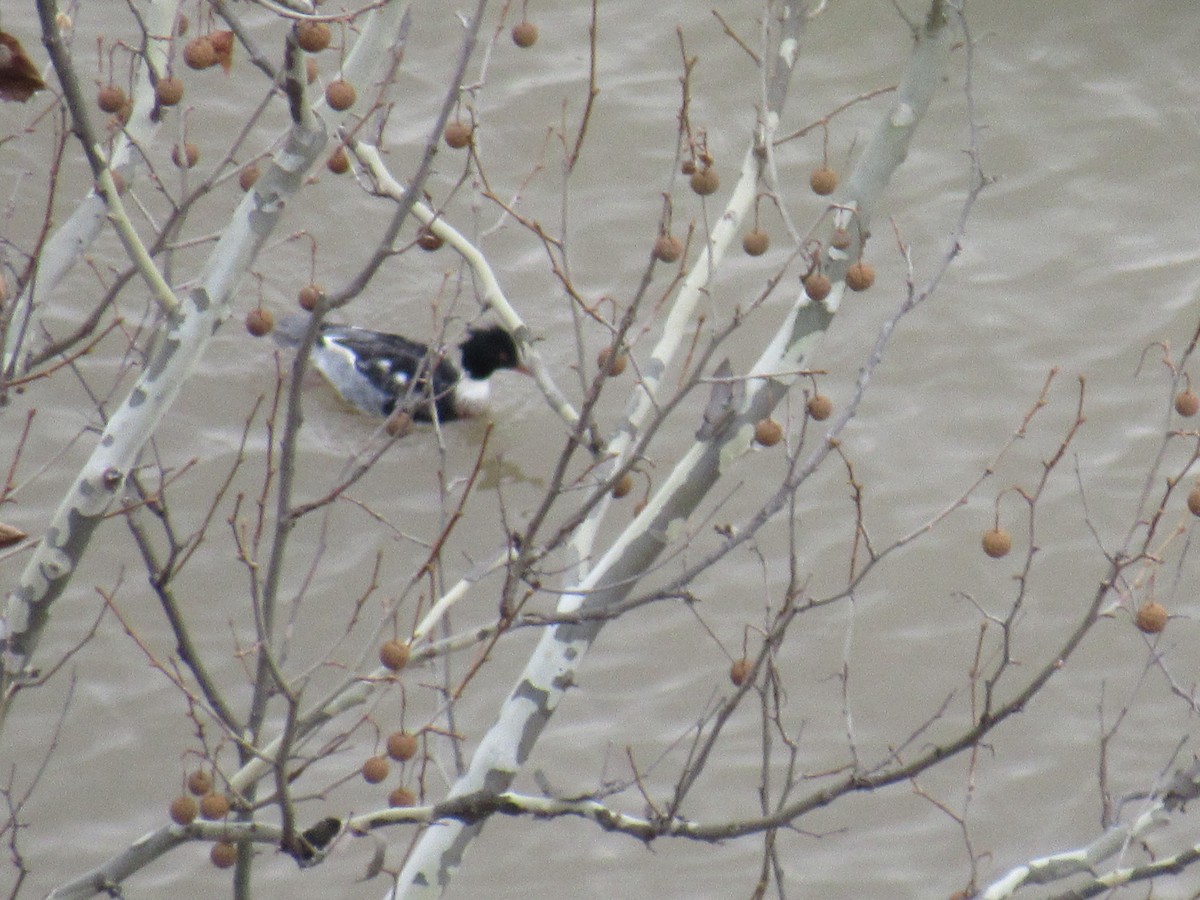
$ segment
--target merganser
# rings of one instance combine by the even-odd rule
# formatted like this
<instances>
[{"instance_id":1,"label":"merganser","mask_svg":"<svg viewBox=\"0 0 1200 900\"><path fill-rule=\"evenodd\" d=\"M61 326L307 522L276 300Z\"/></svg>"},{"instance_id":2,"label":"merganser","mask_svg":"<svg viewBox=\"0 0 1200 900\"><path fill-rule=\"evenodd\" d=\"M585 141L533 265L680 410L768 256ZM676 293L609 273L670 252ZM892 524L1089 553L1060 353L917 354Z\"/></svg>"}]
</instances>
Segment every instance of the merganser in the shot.
<instances>
[{"instance_id":1,"label":"merganser","mask_svg":"<svg viewBox=\"0 0 1200 900\"><path fill-rule=\"evenodd\" d=\"M460 344L462 371L436 349L396 334L351 326L323 325L309 355L313 364L347 402L366 413L385 417L407 406L415 421L433 421L435 408L438 421L444 422L479 414L486 409L490 393L488 378L502 368L527 373L512 335L498 325L469 330L467 338ZM282 345L297 345L308 324L304 316L288 317L278 324L274 332Z\"/></svg>"}]
</instances>

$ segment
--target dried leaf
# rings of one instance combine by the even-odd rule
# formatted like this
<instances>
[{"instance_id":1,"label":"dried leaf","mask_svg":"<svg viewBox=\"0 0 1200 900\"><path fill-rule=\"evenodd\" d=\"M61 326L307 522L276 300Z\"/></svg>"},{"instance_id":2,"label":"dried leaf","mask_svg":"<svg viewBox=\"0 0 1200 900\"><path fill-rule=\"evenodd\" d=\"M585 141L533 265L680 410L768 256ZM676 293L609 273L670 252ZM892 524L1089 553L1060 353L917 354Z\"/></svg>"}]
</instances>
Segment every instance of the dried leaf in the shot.
<instances>
[{"instance_id":1,"label":"dried leaf","mask_svg":"<svg viewBox=\"0 0 1200 900\"><path fill-rule=\"evenodd\" d=\"M231 30L209 32L208 36L216 54L217 60L227 74L230 71L233 59L234 37Z\"/></svg>"},{"instance_id":2,"label":"dried leaf","mask_svg":"<svg viewBox=\"0 0 1200 900\"><path fill-rule=\"evenodd\" d=\"M37 91L45 88L44 81L16 38L6 32L0 31L0 99L23 102L27 100Z\"/></svg>"},{"instance_id":3,"label":"dried leaf","mask_svg":"<svg viewBox=\"0 0 1200 900\"><path fill-rule=\"evenodd\" d=\"M15 545L26 538L27 534L21 530L13 526L0 522L0 549Z\"/></svg>"}]
</instances>

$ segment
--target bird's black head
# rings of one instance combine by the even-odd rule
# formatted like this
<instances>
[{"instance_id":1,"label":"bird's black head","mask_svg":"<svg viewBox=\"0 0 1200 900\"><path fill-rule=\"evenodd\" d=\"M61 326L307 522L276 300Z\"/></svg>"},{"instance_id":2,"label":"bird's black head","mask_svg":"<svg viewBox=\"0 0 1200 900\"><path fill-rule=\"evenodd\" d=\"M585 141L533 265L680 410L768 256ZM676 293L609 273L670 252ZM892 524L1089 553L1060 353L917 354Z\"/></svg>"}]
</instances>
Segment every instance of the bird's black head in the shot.
<instances>
[{"instance_id":1,"label":"bird's black head","mask_svg":"<svg viewBox=\"0 0 1200 900\"><path fill-rule=\"evenodd\" d=\"M511 334L499 326L490 326L482 329L471 329L465 341L460 345L463 370L472 378L478 380L485 379L501 368L516 369L521 367L517 346Z\"/></svg>"}]
</instances>

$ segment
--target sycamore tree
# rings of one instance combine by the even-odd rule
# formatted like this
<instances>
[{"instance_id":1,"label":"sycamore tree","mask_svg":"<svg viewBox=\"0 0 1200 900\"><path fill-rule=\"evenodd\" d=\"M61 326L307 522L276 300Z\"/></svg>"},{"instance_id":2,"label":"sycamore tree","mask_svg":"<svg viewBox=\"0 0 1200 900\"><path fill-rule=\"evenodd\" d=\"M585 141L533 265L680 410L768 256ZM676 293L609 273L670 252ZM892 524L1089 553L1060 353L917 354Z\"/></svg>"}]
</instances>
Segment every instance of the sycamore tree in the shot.
<instances>
[{"instance_id":1,"label":"sycamore tree","mask_svg":"<svg viewBox=\"0 0 1200 900\"><path fill-rule=\"evenodd\" d=\"M1152 680L1191 716L1195 693L1159 637L1176 629L1160 583L1194 578L1189 525L1200 501L1189 475L1200 451L1187 368L1197 335L1168 335L1144 353L1146 395L1171 406L1136 477L1145 488L1117 534L1095 528L1075 446L1087 412L1086 380L1050 371L975 470L894 534L880 527L851 428L895 333L941 297L989 184L970 21L959 2L879 4L875 28L912 45L894 79L814 111L797 68L825 28L825 3L776 0L712 11L724 58L697 56L675 18L697 19L686 2L648 17L675 45L660 162L638 170L656 212L620 225L641 238L641 255L612 259L573 198L600 178L616 147L594 148L602 117L635 100L636 84L605 84L605 7L480 2L453 10L434 3L176 0L74 5L42 0L0 20L1 150L32 147L39 166L1 164L7 198L0 252L4 482L0 494L5 590L0 708L10 896L138 896L172 858L210 856L189 890L408 897L450 893L462 868L492 869L480 832L575 822L631 857L647 846L754 847L735 879L749 896L784 895L813 832L853 853L854 829L833 825L855 795L922 797L959 841L946 865L963 896L1010 897L1038 884L1083 897L1154 877L1185 879L1200 843L1187 836L1185 805L1200 789L1183 744L1154 748L1145 771L1111 774L1105 756L1139 697L1128 685ZM327 320L374 324L365 311L403 279L424 280L401 329L441 351L481 317L506 326L534 377L516 480L493 447L491 425L414 424L407 409L364 425L311 385L307 352ZM1114 622L1139 638L1140 654L1115 715L1101 716L1098 766L1063 760L1063 779L1103 798L1101 816L1087 842L976 844L973 787L1020 711L1040 702L1095 631ZM849 625L840 667L819 678L800 665L812 621L856 606L879 583L896 585L929 534L966 529L966 551L1008 566L989 598L955 594L974 624L895 679L931 683L927 701L882 741L861 739ZM563 700L586 707L607 628L656 657L648 616L702 634L693 661L719 673L710 690L686 695L650 750L622 738L601 775L579 771L567 785L528 764ZM142 684L105 684L103 664L114 653L129 658L176 716L172 742L127 734L147 775L128 815L92 823L86 851L46 872L46 836L74 824L72 808L39 805L50 780L101 793L106 775L58 751L77 721L104 741L104 722L85 718L91 693L141 696ZM1066 484L1077 491L1090 544L1069 617L1046 631L1028 613L1043 564L1046 498ZM923 141L951 146L961 185L937 246L911 247L888 204L911 148ZM573 42L571 82L544 70L523 91L553 96L558 119L547 129L518 103L495 107L504 58L535 53L551 27ZM858 365L837 374L811 362L842 308L883 294L886 313L856 340ZM740 119L707 120L701 86L706 65L742 79ZM762 573L753 601L715 617L714 578L749 559ZM231 330L257 375L205 373ZM843 515L814 523L807 499L821 479L839 485ZM421 471L426 493L407 505L388 494L398 464ZM955 135L921 130L932 102L954 106L965 126ZM506 288L516 267L536 267L546 290L535 302ZM532 859L508 890L558 896ZM298 352L279 352L267 338L283 315L297 323ZM603 290L575 275L587 255L604 256L611 280ZM650 694L690 661L661 660L639 676ZM192 444L206 428L233 440L213 465ZM534 154L515 154L504 138L506 124L540 134ZM320 419L340 416L358 432L330 449ZM827 680L839 685L822 716L797 713ZM814 535L835 550L835 573L815 571ZM874 123L850 140L838 130L850 112ZM50 411L66 407L81 424L67 437ZM1175 843L1160 848L1149 834L1171 824ZM823 385L838 377L845 386L836 405ZM1111 781L1145 786L1124 797Z\"/></svg>"}]
</instances>

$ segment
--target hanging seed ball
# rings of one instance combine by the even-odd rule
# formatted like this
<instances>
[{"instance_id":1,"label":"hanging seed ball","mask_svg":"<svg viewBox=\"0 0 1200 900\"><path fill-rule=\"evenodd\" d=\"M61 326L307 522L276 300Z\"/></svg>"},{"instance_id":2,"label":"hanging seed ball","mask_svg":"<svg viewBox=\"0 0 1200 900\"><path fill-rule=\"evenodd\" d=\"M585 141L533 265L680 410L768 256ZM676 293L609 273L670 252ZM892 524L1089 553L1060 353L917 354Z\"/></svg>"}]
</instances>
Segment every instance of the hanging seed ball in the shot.
<instances>
[{"instance_id":1,"label":"hanging seed ball","mask_svg":"<svg viewBox=\"0 0 1200 900\"><path fill-rule=\"evenodd\" d=\"M111 114L117 113L126 102L126 95L121 87L111 84L100 87L97 94L97 104L103 112Z\"/></svg>"},{"instance_id":2,"label":"hanging seed ball","mask_svg":"<svg viewBox=\"0 0 1200 900\"><path fill-rule=\"evenodd\" d=\"M1012 541L1010 533L1002 528L996 528L985 532L982 538L982 546L985 553L990 557L996 559L1004 557L1011 551Z\"/></svg>"},{"instance_id":3,"label":"hanging seed ball","mask_svg":"<svg viewBox=\"0 0 1200 900\"><path fill-rule=\"evenodd\" d=\"M327 48L332 41L332 32L328 24L323 22L303 21L296 25L297 42L302 49L309 53L317 53Z\"/></svg>"},{"instance_id":4,"label":"hanging seed ball","mask_svg":"<svg viewBox=\"0 0 1200 900\"><path fill-rule=\"evenodd\" d=\"M444 132L444 139L446 144L453 149L462 149L470 144L473 136L472 128L468 123L456 120L448 123Z\"/></svg>"},{"instance_id":5,"label":"hanging seed ball","mask_svg":"<svg viewBox=\"0 0 1200 900\"><path fill-rule=\"evenodd\" d=\"M384 429L387 435L392 438L401 438L408 434L413 423L412 415L408 412L402 409L397 409L385 420Z\"/></svg>"},{"instance_id":6,"label":"hanging seed ball","mask_svg":"<svg viewBox=\"0 0 1200 900\"><path fill-rule=\"evenodd\" d=\"M182 14L178 17L176 29L176 34L183 37L188 32L190 25L189 18L185 15Z\"/></svg>"},{"instance_id":7,"label":"hanging seed ball","mask_svg":"<svg viewBox=\"0 0 1200 900\"><path fill-rule=\"evenodd\" d=\"M1190 512L1195 516L1200 517L1200 485L1192 489L1187 498L1187 505Z\"/></svg>"},{"instance_id":8,"label":"hanging seed ball","mask_svg":"<svg viewBox=\"0 0 1200 900\"><path fill-rule=\"evenodd\" d=\"M318 65L315 60L310 58L305 60L306 83L311 85L317 78L319 71Z\"/></svg>"},{"instance_id":9,"label":"hanging seed ball","mask_svg":"<svg viewBox=\"0 0 1200 900\"><path fill-rule=\"evenodd\" d=\"M418 234L417 243L420 248L426 251L431 252L438 250L443 246L444 242L440 236L426 228L422 228Z\"/></svg>"},{"instance_id":10,"label":"hanging seed ball","mask_svg":"<svg viewBox=\"0 0 1200 900\"><path fill-rule=\"evenodd\" d=\"M197 796L203 796L211 792L212 786L212 778L205 770L196 770L189 774L187 778L187 788L190 793Z\"/></svg>"},{"instance_id":11,"label":"hanging seed ball","mask_svg":"<svg viewBox=\"0 0 1200 900\"><path fill-rule=\"evenodd\" d=\"M127 99L116 112L115 117L118 124L122 126L126 125L132 116L133 106L131 102Z\"/></svg>"},{"instance_id":12,"label":"hanging seed ball","mask_svg":"<svg viewBox=\"0 0 1200 900\"><path fill-rule=\"evenodd\" d=\"M261 337L271 332L274 326L274 316L270 310L260 307L256 307L248 312L245 321L245 325L248 332L255 337Z\"/></svg>"},{"instance_id":13,"label":"hanging seed ball","mask_svg":"<svg viewBox=\"0 0 1200 900\"><path fill-rule=\"evenodd\" d=\"M686 176L691 176L696 170L695 160L688 158L681 161L681 173Z\"/></svg>"},{"instance_id":14,"label":"hanging seed ball","mask_svg":"<svg viewBox=\"0 0 1200 900\"><path fill-rule=\"evenodd\" d=\"M747 658L742 658L735 661L731 664L729 675L731 681L734 685L739 687L745 684L749 677L752 668L751 663Z\"/></svg>"},{"instance_id":15,"label":"hanging seed ball","mask_svg":"<svg viewBox=\"0 0 1200 900\"><path fill-rule=\"evenodd\" d=\"M782 439L783 431L781 425L771 417L759 420L755 425L754 432L754 438L757 443L765 447L775 446Z\"/></svg>"},{"instance_id":16,"label":"hanging seed ball","mask_svg":"<svg viewBox=\"0 0 1200 900\"><path fill-rule=\"evenodd\" d=\"M184 48L183 57L186 65L193 70L204 70L217 64L217 53L210 38L206 35L201 35L187 42Z\"/></svg>"},{"instance_id":17,"label":"hanging seed ball","mask_svg":"<svg viewBox=\"0 0 1200 900\"><path fill-rule=\"evenodd\" d=\"M628 359L627 353L619 352L616 356L612 363L612 370L608 373L612 376L619 376L626 370ZM597 365L600 371L606 371L609 364L609 360L612 353L612 347L605 347L600 350L597 356Z\"/></svg>"},{"instance_id":18,"label":"hanging seed ball","mask_svg":"<svg viewBox=\"0 0 1200 900\"><path fill-rule=\"evenodd\" d=\"M161 106L168 107L176 105L181 101L184 92L182 80L169 76L159 80L155 88L156 100Z\"/></svg>"},{"instance_id":19,"label":"hanging seed ball","mask_svg":"<svg viewBox=\"0 0 1200 900\"><path fill-rule=\"evenodd\" d=\"M349 109L356 101L357 96L355 88L347 81L340 79L328 83L325 92L326 101L331 108L337 111L343 111Z\"/></svg>"},{"instance_id":20,"label":"hanging seed ball","mask_svg":"<svg viewBox=\"0 0 1200 900\"><path fill-rule=\"evenodd\" d=\"M376 784L381 782L387 777L390 767L387 758L382 756L375 756L367 759L362 766L361 772L364 780L371 784Z\"/></svg>"},{"instance_id":21,"label":"hanging seed ball","mask_svg":"<svg viewBox=\"0 0 1200 900\"><path fill-rule=\"evenodd\" d=\"M196 165L199 159L200 153L198 146L190 141L181 146L176 144L172 149L171 157L173 162L177 167L190 169Z\"/></svg>"},{"instance_id":22,"label":"hanging seed ball","mask_svg":"<svg viewBox=\"0 0 1200 900\"><path fill-rule=\"evenodd\" d=\"M1200 397L1190 389L1190 388L1176 395L1174 402L1174 407L1178 414L1184 417L1193 417L1200 409Z\"/></svg>"},{"instance_id":23,"label":"hanging seed ball","mask_svg":"<svg viewBox=\"0 0 1200 900\"><path fill-rule=\"evenodd\" d=\"M227 869L232 867L236 863L237 857L237 850L236 845L231 842L225 841L214 843L210 851L210 860L214 866L220 869Z\"/></svg>"},{"instance_id":24,"label":"hanging seed ball","mask_svg":"<svg viewBox=\"0 0 1200 900\"><path fill-rule=\"evenodd\" d=\"M172 821L179 825L187 825L194 821L198 812L198 804L193 797L186 795L177 796L171 803L169 810Z\"/></svg>"},{"instance_id":25,"label":"hanging seed ball","mask_svg":"<svg viewBox=\"0 0 1200 900\"><path fill-rule=\"evenodd\" d=\"M701 196L707 196L716 192L719 187L719 178L712 166L707 166L692 173L690 180L690 186L695 193Z\"/></svg>"},{"instance_id":26,"label":"hanging seed ball","mask_svg":"<svg viewBox=\"0 0 1200 900\"><path fill-rule=\"evenodd\" d=\"M817 393L812 396L806 403L806 408L809 415L814 421L824 421L829 418L833 411L834 405L832 401L828 396Z\"/></svg>"},{"instance_id":27,"label":"hanging seed ball","mask_svg":"<svg viewBox=\"0 0 1200 900\"><path fill-rule=\"evenodd\" d=\"M417 736L409 732L397 731L388 736L386 744L388 756L397 761L405 762L415 757L419 749Z\"/></svg>"},{"instance_id":28,"label":"hanging seed ball","mask_svg":"<svg viewBox=\"0 0 1200 900\"><path fill-rule=\"evenodd\" d=\"M532 46L536 43L538 36L538 28L534 23L527 21L522 21L513 26L512 32L512 38L514 43L521 48L528 48Z\"/></svg>"},{"instance_id":29,"label":"hanging seed ball","mask_svg":"<svg viewBox=\"0 0 1200 900\"><path fill-rule=\"evenodd\" d=\"M852 239L848 230L844 228L836 228L832 233L830 240L831 247L841 250L847 249L851 245Z\"/></svg>"},{"instance_id":30,"label":"hanging seed ball","mask_svg":"<svg viewBox=\"0 0 1200 900\"><path fill-rule=\"evenodd\" d=\"M1162 631L1165 627L1169 618L1166 609L1160 604L1154 601L1150 601L1140 606L1135 615L1135 625L1141 632L1149 634L1156 634Z\"/></svg>"},{"instance_id":31,"label":"hanging seed ball","mask_svg":"<svg viewBox=\"0 0 1200 900\"><path fill-rule=\"evenodd\" d=\"M328 169L333 173L339 175L344 174L349 171L350 165L349 158L345 150L344 146L340 145L329 156L326 163Z\"/></svg>"},{"instance_id":32,"label":"hanging seed ball","mask_svg":"<svg viewBox=\"0 0 1200 900\"><path fill-rule=\"evenodd\" d=\"M667 263L672 263L678 260L682 254L682 244L677 238L670 234L660 234L654 243L653 256L660 261Z\"/></svg>"},{"instance_id":33,"label":"hanging seed ball","mask_svg":"<svg viewBox=\"0 0 1200 900\"><path fill-rule=\"evenodd\" d=\"M615 499L621 499L630 493L633 487L633 478L631 473L626 472L616 483L612 489L611 495Z\"/></svg>"},{"instance_id":34,"label":"hanging seed ball","mask_svg":"<svg viewBox=\"0 0 1200 900\"><path fill-rule=\"evenodd\" d=\"M209 820L223 819L229 813L230 805L228 798L224 794L210 793L201 798L199 809L202 817Z\"/></svg>"},{"instance_id":35,"label":"hanging seed ball","mask_svg":"<svg viewBox=\"0 0 1200 900\"><path fill-rule=\"evenodd\" d=\"M744 251L749 255L755 257L763 255L767 250L769 246L769 237L767 233L757 228L746 233L742 242Z\"/></svg>"},{"instance_id":36,"label":"hanging seed ball","mask_svg":"<svg viewBox=\"0 0 1200 900\"><path fill-rule=\"evenodd\" d=\"M875 271L871 265L860 261L850 266L846 273L845 283L852 291L864 291L870 288L875 280Z\"/></svg>"},{"instance_id":37,"label":"hanging seed ball","mask_svg":"<svg viewBox=\"0 0 1200 900\"><path fill-rule=\"evenodd\" d=\"M824 166L813 171L810 177L810 187L817 195L826 196L834 192L838 185L839 181L837 173L829 167Z\"/></svg>"},{"instance_id":38,"label":"hanging seed ball","mask_svg":"<svg viewBox=\"0 0 1200 900\"><path fill-rule=\"evenodd\" d=\"M820 302L830 295L832 284L829 278L818 272L814 272L804 278L803 283L806 293L813 301Z\"/></svg>"},{"instance_id":39,"label":"hanging seed ball","mask_svg":"<svg viewBox=\"0 0 1200 900\"><path fill-rule=\"evenodd\" d=\"M238 180L240 188L244 191L250 190L259 178L261 173L259 167L254 163L249 163L240 170Z\"/></svg>"},{"instance_id":40,"label":"hanging seed ball","mask_svg":"<svg viewBox=\"0 0 1200 900\"><path fill-rule=\"evenodd\" d=\"M416 805L416 796L410 789L403 787L398 787L388 794L388 803L390 807L399 808L410 807Z\"/></svg>"},{"instance_id":41,"label":"hanging seed ball","mask_svg":"<svg viewBox=\"0 0 1200 900\"><path fill-rule=\"evenodd\" d=\"M394 640L388 640L380 646L379 659L382 665L393 671L401 671L407 664L410 657L410 649L407 644Z\"/></svg>"},{"instance_id":42,"label":"hanging seed ball","mask_svg":"<svg viewBox=\"0 0 1200 900\"><path fill-rule=\"evenodd\" d=\"M298 294L298 302L301 308L310 312L314 309L323 295L323 288L315 283L311 283L301 288Z\"/></svg>"}]
</instances>

